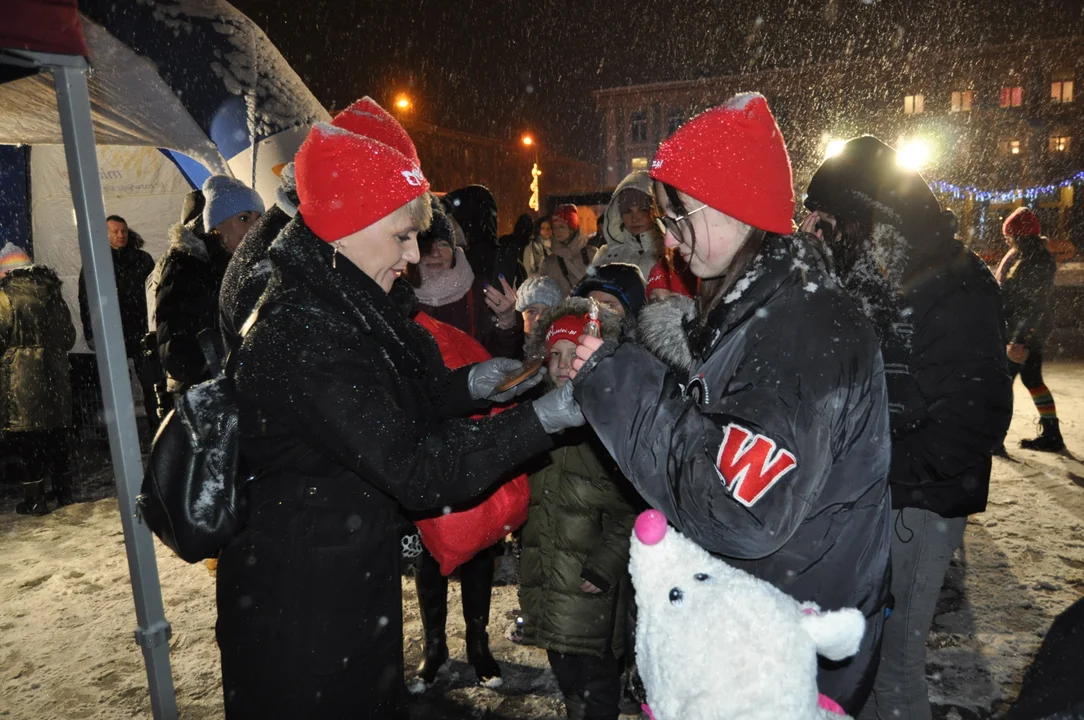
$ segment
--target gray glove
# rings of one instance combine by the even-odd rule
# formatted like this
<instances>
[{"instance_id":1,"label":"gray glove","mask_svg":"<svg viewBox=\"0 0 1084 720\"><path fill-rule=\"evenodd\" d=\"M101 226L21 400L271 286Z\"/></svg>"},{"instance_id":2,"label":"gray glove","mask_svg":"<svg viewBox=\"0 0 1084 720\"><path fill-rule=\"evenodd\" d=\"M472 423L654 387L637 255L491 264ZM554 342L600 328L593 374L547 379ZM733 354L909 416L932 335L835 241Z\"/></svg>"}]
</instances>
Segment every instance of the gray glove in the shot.
<instances>
[{"instance_id":1,"label":"gray glove","mask_svg":"<svg viewBox=\"0 0 1084 720\"><path fill-rule=\"evenodd\" d=\"M508 376L522 369L523 365L520 361L504 358L496 358L473 365L468 377L468 387L471 397L475 400L486 400L491 402L500 403L509 401L539 384L544 376L544 370L540 369L536 374L510 389L500 393L496 393L496 388L502 384Z\"/></svg>"},{"instance_id":2,"label":"gray glove","mask_svg":"<svg viewBox=\"0 0 1084 720\"><path fill-rule=\"evenodd\" d=\"M578 404L573 397L573 382L567 382L564 386L550 392L533 402L532 406L544 430L549 434L557 433L569 428L584 426L586 422Z\"/></svg>"}]
</instances>

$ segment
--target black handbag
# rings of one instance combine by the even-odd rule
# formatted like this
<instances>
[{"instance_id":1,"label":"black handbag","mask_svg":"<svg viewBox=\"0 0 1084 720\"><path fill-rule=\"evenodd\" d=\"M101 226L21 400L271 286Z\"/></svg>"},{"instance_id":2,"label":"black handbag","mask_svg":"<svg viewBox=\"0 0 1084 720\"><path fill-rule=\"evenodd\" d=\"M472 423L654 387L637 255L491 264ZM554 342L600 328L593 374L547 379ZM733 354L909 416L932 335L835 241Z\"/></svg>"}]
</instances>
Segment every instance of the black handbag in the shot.
<instances>
[{"instance_id":1,"label":"black handbag","mask_svg":"<svg viewBox=\"0 0 1084 720\"><path fill-rule=\"evenodd\" d=\"M239 411L230 357L224 370L221 366L210 332L206 330L198 337L213 378L175 395L173 409L166 415L153 441L137 505L138 515L151 531L183 560L192 563L214 557L245 527L241 506L242 490L250 479L241 466L238 424ZM252 313L242 330L242 338L258 319L259 310Z\"/></svg>"}]
</instances>

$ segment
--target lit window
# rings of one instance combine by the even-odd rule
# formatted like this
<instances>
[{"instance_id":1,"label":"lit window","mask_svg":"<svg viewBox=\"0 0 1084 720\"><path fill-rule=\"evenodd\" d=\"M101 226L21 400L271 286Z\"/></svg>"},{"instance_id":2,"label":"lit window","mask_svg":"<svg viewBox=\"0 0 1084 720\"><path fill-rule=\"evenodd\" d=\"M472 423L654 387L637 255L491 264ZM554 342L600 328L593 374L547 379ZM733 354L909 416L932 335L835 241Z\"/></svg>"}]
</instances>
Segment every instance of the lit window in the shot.
<instances>
[{"instance_id":1,"label":"lit window","mask_svg":"<svg viewBox=\"0 0 1084 720\"><path fill-rule=\"evenodd\" d=\"M1051 84L1051 101L1057 103L1071 103L1073 100L1073 80L1063 80L1061 81L1056 81Z\"/></svg>"},{"instance_id":2,"label":"lit window","mask_svg":"<svg viewBox=\"0 0 1084 720\"><path fill-rule=\"evenodd\" d=\"M630 142L635 143L644 143L648 141L648 123L646 113L637 111L631 114L630 119Z\"/></svg>"},{"instance_id":3,"label":"lit window","mask_svg":"<svg viewBox=\"0 0 1084 720\"><path fill-rule=\"evenodd\" d=\"M648 158L644 157L637 157L631 159L631 171L648 171Z\"/></svg>"},{"instance_id":4,"label":"lit window","mask_svg":"<svg viewBox=\"0 0 1084 720\"><path fill-rule=\"evenodd\" d=\"M1011 107L1018 107L1022 106L1022 86L1017 85L1015 86L1002 86L1000 94L1000 107L1004 108Z\"/></svg>"},{"instance_id":5,"label":"lit window","mask_svg":"<svg viewBox=\"0 0 1084 720\"><path fill-rule=\"evenodd\" d=\"M1050 136L1049 141L1049 150L1052 152L1066 152L1069 150L1070 140L1070 136Z\"/></svg>"},{"instance_id":6,"label":"lit window","mask_svg":"<svg viewBox=\"0 0 1084 720\"><path fill-rule=\"evenodd\" d=\"M685 121L684 111L679 108L669 108L667 115L667 136L672 135Z\"/></svg>"},{"instance_id":7,"label":"lit window","mask_svg":"<svg viewBox=\"0 0 1084 720\"><path fill-rule=\"evenodd\" d=\"M951 94L951 112L969 112L972 108L973 91L969 90L963 91L953 91Z\"/></svg>"},{"instance_id":8,"label":"lit window","mask_svg":"<svg viewBox=\"0 0 1084 720\"><path fill-rule=\"evenodd\" d=\"M1021 151L1021 143L1018 139L1009 140L1006 144L1006 149L1009 154L1014 155L1019 155Z\"/></svg>"},{"instance_id":9,"label":"lit window","mask_svg":"<svg viewBox=\"0 0 1084 720\"><path fill-rule=\"evenodd\" d=\"M921 114L924 110L924 95L920 94L916 94L914 95L909 95L904 97L904 114L908 115Z\"/></svg>"}]
</instances>

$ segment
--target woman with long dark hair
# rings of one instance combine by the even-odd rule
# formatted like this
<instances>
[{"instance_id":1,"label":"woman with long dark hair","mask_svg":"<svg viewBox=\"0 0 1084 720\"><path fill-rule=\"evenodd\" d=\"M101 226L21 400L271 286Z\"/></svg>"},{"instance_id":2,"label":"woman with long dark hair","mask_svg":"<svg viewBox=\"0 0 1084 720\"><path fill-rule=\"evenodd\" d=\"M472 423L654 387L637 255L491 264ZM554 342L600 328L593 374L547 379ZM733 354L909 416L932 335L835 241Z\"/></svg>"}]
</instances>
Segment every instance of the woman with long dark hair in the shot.
<instances>
[{"instance_id":1,"label":"woman with long dark hair","mask_svg":"<svg viewBox=\"0 0 1084 720\"><path fill-rule=\"evenodd\" d=\"M813 601L827 609L857 606L867 616L867 630L858 654L847 662L821 666L820 690L853 714L862 706L873 680L887 594L889 537L889 433L883 369L873 328L831 276L817 242L792 233L794 204L790 163L781 134L763 96L750 92L690 121L660 146L650 170L669 248L677 248L702 283L694 301L679 296L644 308L637 333L649 347L580 337L574 393L585 417L644 499L702 547L803 601Z\"/></svg>"}]
</instances>

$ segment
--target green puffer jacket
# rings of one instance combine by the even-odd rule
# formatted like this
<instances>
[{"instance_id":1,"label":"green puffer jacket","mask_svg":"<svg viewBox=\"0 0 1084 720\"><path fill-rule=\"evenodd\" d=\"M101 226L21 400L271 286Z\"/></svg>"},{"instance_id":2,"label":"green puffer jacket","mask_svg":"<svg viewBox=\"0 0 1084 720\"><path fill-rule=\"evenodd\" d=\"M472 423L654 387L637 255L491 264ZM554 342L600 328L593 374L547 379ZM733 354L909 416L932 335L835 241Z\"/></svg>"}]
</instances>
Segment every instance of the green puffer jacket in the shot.
<instances>
[{"instance_id":1,"label":"green puffer jacket","mask_svg":"<svg viewBox=\"0 0 1084 720\"><path fill-rule=\"evenodd\" d=\"M61 282L53 270L44 266L29 266L12 270L0 279L0 424L0 430L16 432L47 430L72 426L72 402L68 352L75 343L76 333L68 308L61 295Z\"/></svg>"},{"instance_id":2,"label":"green puffer jacket","mask_svg":"<svg viewBox=\"0 0 1084 720\"><path fill-rule=\"evenodd\" d=\"M589 428L565 433L565 444L550 453L550 463L530 476L531 496L528 520L522 531L520 601L524 619L523 642L562 653L602 657L608 646L618 658L624 653L627 602L631 587L628 577L630 536L636 515L633 491ZM605 591L596 595L580 590L585 579Z\"/></svg>"}]
</instances>

